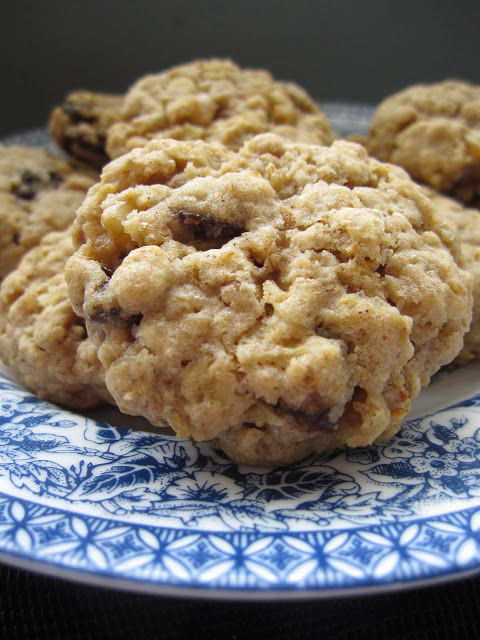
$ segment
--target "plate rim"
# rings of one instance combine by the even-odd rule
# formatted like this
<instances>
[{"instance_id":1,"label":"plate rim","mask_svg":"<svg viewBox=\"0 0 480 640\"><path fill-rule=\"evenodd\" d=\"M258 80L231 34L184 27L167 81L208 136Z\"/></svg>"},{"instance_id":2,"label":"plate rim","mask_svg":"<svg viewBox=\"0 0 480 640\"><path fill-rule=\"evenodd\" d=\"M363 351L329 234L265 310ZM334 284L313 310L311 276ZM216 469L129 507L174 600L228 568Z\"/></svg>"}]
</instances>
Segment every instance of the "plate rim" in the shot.
<instances>
[{"instance_id":1,"label":"plate rim","mask_svg":"<svg viewBox=\"0 0 480 640\"><path fill-rule=\"evenodd\" d=\"M94 564L79 566L68 560L68 553L56 552L57 559L45 557L35 545L30 544L30 552L25 549L25 541L17 537L17 530L28 531L28 520L25 516L31 508L34 514L31 527L42 520L56 518L75 519L82 522L88 531L97 529L104 535L126 527L133 533L146 532L155 537L155 532L171 536L170 543L183 545L184 540L192 537L208 544L211 538L232 545L235 539L251 540L251 545L261 545L263 540L296 540L302 543L319 541L316 559L328 566L328 555L325 550L331 540L348 533L352 539L370 533L380 536L386 531L396 532L399 552L408 549L409 541L402 547L401 538L409 528L416 527L423 530L436 525L453 528L465 535L473 518L478 520L478 528L469 530L475 537L480 529L480 503L430 515L417 514L409 520L355 526L349 529L282 531L222 531L184 527L170 527L160 524L141 522L129 522L128 516L111 516L80 512L64 506L0 491L0 533L11 528L16 534L9 537L0 536L0 561L50 575L55 575L90 584L104 583L108 587L138 592L216 599L236 600L271 599L279 598L297 600L374 594L437 584L441 581L454 581L480 572L480 545L477 540L478 549L472 559L462 564L452 556L441 566L427 566L425 562L404 577L387 575L379 579L365 573L350 580L346 573L336 584L328 579L322 584L317 578L311 583L297 588L278 576L275 583L240 587L218 583L212 587L191 573L181 579L175 575L175 565L161 580L134 576L110 564L107 570ZM1 508L5 504L12 509L16 504L17 513L9 522ZM0 371L0 378L14 384L18 391L31 395L20 383L13 381ZM59 411L72 416L71 411L58 407ZM165 565L165 553L159 557ZM469 398L480 397L479 392ZM255 561L255 553L249 557ZM18 516L18 509L24 513ZM45 401L47 407L53 405ZM16 530L15 522L20 523ZM452 407L460 406L456 402Z\"/></svg>"},{"instance_id":2,"label":"plate rim","mask_svg":"<svg viewBox=\"0 0 480 640\"><path fill-rule=\"evenodd\" d=\"M355 597L357 599L410 591L414 589L426 589L480 577L480 567L414 580L399 581L391 583L352 587L340 587L328 589L268 590L257 591L253 590L226 590L215 588L210 589L164 585L90 573L86 571L69 569L51 563L47 564L18 554L6 553L0 549L0 563L11 568L33 573L48 578L56 579L84 586L159 597L184 598L195 599L199 601L208 600L235 602L255 602L290 601L294 602L343 599Z\"/></svg>"}]
</instances>

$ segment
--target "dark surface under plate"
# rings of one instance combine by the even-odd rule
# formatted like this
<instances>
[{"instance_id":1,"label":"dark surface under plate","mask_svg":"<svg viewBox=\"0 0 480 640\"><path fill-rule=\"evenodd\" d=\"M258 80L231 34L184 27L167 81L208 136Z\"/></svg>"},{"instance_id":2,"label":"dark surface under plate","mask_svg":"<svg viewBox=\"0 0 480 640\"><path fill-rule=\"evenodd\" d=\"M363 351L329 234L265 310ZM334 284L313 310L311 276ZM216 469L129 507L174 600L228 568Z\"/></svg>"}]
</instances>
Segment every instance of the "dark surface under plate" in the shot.
<instances>
[{"instance_id":1,"label":"dark surface under plate","mask_svg":"<svg viewBox=\"0 0 480 640\"><path fill-rule=\"evenodd\" d=\"M480 618L480 577L438 586L384 595L331 600L296 602L234 603L148 596L73 584L0 565L0 637L10 640L65 639L80 640L138 638L186 639L239 640L273 639L380 640L439 639L460 640L478 637L477 625Z\"/></svg>"}]
</instances>

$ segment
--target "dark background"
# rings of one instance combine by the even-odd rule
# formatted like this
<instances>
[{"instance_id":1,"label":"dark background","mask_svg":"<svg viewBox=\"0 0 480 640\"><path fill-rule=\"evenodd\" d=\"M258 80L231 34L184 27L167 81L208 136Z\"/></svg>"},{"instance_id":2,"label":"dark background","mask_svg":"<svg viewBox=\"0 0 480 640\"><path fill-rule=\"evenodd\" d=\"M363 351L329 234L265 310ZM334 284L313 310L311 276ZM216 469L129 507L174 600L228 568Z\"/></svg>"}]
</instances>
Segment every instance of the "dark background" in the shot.
<instances>
[{"instance_id":1,"label":"dark background","mask_svg":"<svg viewBox=\"0 0 480 640\"><path fill-rule=\"evenodd\" d=\"M0 137L45 125L52 105L61 102L68 91L82 88L97 91L124 92L139 76L200 57L230 57L243 66L268 68L277 78L295 80L317 99L376 103L388 94L415 82L432 82L454 77L480 84L478 25L480 21L480 2L476 0L251 0L175 0L169 3L159 0L51 0L47 2L18 0L3 3L1 13L0 59L2 82Z\"/></svg>"},{"instance_id":2,"label":"dark background","mask_svg":"<svg viewBox=\"0 0 480 640\"><path fill-rule=\"evenodd\" d=\"M45 577L0 565L0 638L7 640L477 640L480 611L480 578L393 593L326 600L237 602L160 597L102 589Z\"/></svg>"}]
</instances>

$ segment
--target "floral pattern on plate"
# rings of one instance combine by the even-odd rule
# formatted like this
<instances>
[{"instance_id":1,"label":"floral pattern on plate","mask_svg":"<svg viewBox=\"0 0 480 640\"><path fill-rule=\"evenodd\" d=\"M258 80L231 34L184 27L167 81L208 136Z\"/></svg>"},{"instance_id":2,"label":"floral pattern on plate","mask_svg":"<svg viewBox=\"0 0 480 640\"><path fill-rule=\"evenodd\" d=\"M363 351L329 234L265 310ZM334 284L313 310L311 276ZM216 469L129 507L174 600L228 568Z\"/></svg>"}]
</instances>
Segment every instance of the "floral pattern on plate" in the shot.
<instances>
[{"instance_id":1,"label":"floral pattern on plate","mask_svg":"<svg viewBox=\"0 0 480 640\"><path fill-rule=\"evenodd\" d=\"M246 598L248 593L286 591L292 594L313 590L320 595L335 589L395 584L478 568L480 564L480 393L444 409L409 420L397 437L385 444L315 456L286 468L264 469L236 465L207 444L198 445L157 434L122 428L71 413L36 398L14 381L0 377L0 551L62 568L131 581L134 589L150 584L159 588L184 587L202 590L220 589ZM446 374L455 381L455 372Z\"/></svg>"}]
</instances>

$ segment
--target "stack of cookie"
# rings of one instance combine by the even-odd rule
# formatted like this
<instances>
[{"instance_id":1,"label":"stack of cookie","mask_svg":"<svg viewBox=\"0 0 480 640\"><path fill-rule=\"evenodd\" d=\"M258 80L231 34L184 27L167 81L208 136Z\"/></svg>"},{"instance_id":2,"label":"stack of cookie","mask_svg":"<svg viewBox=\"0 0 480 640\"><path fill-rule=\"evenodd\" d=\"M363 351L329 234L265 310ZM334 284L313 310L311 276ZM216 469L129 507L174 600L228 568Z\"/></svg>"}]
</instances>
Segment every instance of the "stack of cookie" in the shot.
<instances>
[{"instance_id":1,"label":"stack of cookie","mask_svg":"<svg viewBox=\"0 0 480 640\"><path fill-rule=\"evenodd\" d=\"M124 413L144 416L154 425L170 425L179 437L211 442L239 462L262 465L288 464L311 453L387 439L398 431L413 399L438 369L454 360L463 363L480 356L478 326L469 332L472 308L472 272L478 284L479 238L466 229L480 214L417 184L403 169L380 158L378 115L366 146L335 138L323 113L299 86L274 80L267 71L241 69L228 60L199 61L140 79L123 97L76 92L52 112L50 130L56 142L88 175L75 218L71 207L56 232L44 236L18 263L10 262L0 290L0 356L29 388L46 399L77 409L103 402L115 403ZM476 200L475 171L480 175L480 153L475 170L447 184L451 193ZM13 206L22 207L22 178L16 177L16 187L5 186ZM28 202L30 207L53 186L42 183ZM97 180L91 172L104 166ZM50 207L55 219L60 205Z\"/></svg>"}]
</instances>

